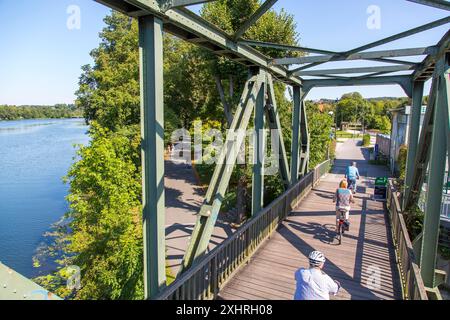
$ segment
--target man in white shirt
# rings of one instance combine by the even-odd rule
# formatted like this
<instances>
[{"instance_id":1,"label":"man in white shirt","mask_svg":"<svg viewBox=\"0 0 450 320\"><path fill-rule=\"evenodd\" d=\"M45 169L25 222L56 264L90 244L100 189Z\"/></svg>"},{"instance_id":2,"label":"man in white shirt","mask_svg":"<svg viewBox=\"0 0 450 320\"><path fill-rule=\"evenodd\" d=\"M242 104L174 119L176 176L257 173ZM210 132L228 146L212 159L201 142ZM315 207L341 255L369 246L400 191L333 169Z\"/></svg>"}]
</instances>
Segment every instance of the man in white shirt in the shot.
<instances>
[{"instance_id":1,"label":"man in white shirt","mask_svg":"<svg viewBox=\"0 0 450 320\"><path fill-rule=\"evenodd\" d=\"M330 300L330 294L336 295L340 288L340 284L322 271L326 258L320 251L314 251L310 253L309 258L310 268L301 268L294 274L297 282L297 286L294 298L294 300Z\"/></svg>"}]
</instances>

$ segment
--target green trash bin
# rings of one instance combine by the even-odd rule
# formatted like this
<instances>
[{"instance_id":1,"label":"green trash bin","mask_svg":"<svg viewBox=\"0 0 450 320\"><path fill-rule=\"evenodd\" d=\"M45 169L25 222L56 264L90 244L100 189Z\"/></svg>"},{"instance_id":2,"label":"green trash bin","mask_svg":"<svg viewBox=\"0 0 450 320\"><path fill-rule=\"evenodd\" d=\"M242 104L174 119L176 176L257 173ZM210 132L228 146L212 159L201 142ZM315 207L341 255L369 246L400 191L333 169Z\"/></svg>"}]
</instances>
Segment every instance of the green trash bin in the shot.
<instances>
[{"instance_id":1,"label":"green trash bin","mask_svg":"<svg viewBox=\"0 0 450 320\"><path fill-rule=\"evenodd\" d=\"M387 198L387 194L388 178L386 177L378 177L375 179L374 198L375 199L380 200L384 200Z\"/></svg>"}]
</instances>

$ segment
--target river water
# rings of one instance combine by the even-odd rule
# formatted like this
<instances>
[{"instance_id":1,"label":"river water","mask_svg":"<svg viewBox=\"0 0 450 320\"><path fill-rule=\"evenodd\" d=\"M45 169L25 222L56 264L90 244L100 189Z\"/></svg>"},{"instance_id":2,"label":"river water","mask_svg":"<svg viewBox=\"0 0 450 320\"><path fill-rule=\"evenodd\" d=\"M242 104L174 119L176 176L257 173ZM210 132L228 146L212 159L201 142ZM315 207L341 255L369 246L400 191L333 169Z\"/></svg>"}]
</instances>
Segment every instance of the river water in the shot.
<instances>
[{"instance_id":1,"label":"river water","mask_svg":"<svg viewBox=\"0 0 450 320\"><path fill-rule=\"evenodd\" d=\"M66 174L76 155L74 144L82 144L86 145L89 141L87 134L88 128L85 124L83 119L44 119L38 120L0 121L0 261L11 268L27 277L33 277L37 275L37 271L32 264L32 258L35 254L38 246L45 240L44 233L49 230L50 226L61 218L68 209L66 198L69 186L63 183L62 179Z\"/></svg>"}]
</instances>

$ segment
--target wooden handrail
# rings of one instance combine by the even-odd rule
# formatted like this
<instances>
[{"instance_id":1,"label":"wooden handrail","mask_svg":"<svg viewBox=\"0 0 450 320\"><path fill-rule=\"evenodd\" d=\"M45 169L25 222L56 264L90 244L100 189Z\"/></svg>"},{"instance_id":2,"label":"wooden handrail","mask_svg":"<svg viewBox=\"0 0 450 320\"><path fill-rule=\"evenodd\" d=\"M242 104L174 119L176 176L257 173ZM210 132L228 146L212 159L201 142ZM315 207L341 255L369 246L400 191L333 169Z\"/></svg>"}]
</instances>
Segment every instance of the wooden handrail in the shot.
<instances>
[{"instance_id":1,"label":"wooden handrail","mask_svg":"<svg viewBox=\"0 0 450 320\"><path fill-rule=\"evenodd\" d=\"M232 235L197 262L189 269L178 277L172 284L164 289L155 299L160 300L174 299L179 300L195 300L214 299L219 291L250 258L260 246L276 229L292 210L330 168L332 160L327 160L316 167L303 177L299 182L292 186L269 205L258 213L254 218L247 222Z\"/></svg>"},{"instance_id":2,"label":"wooden handrail","mask_svg":"<svg viewBox=\"0 0 450 320\"><path fill-rule=\"evenodd\" d=\"M399 199L391 180L389 180L387 201L388 213L391 225L391 230L393 238L400 270L403 294L405 299L412 300L428 300L425 288L416 259L405 221L401 209Z\"/></svg>"}]
</instances>

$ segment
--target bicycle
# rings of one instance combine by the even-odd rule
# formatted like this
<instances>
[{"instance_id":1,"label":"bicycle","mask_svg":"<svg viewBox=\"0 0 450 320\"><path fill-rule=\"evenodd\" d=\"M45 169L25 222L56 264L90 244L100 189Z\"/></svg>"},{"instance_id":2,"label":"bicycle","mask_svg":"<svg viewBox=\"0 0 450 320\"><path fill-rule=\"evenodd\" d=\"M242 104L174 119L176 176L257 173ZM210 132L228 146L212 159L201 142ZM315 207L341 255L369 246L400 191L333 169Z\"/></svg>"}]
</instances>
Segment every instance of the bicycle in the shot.
<instances>
[{"instance_id":1,"label":"bicycle","mask_svg":"<svg viewBox=\"0 0 450 320\"><path fill-rule=\"evenodd\" d=\"M347 210L345 209L339 209L340 214L339 217L338 229L337 236L338 241L339 245L342 243L342 236L345 232L349 230L349 225L347 219L346 221L346 216Z\"/></svg>"}]
</instances>

